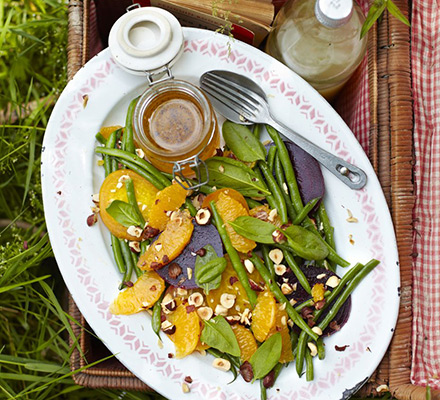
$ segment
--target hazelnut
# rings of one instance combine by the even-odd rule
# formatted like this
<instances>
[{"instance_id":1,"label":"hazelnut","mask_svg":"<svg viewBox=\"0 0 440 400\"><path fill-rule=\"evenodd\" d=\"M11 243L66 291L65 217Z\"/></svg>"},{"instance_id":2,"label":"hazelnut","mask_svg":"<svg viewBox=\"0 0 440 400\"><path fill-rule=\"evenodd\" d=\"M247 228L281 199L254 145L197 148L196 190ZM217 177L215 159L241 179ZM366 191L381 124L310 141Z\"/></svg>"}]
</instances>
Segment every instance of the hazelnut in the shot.
<instances>
[{"instance_id":1,"label":"hazelnut","mask_svg":"<svg viewBox=\"0 0 440 400\"><path fill-rule=\"evenodd\" d=\"M228 360L220 358L215 358L212 364L213 366L214 367L222 371L229 371L231 367L231 363Z\"/></svg>"},{"instance_id":2,"label":"hazelnut","mask_svg":"<svg viewBox=\"0 0 440 400\"><path fill-rule=\"evenodd\" d=\"M161 328L164 333L170 335L174 334L176 330L176 326L167 320L166 320L161 324Z\"/></svg>"},{"instance_id":3,"label":"hazelnut","mask_svg":"<svg viewBox=\"0 0 440 400\"><path fill-rule=\"evenodd\" d=\"M200 209L204 200L206 196L204 194L200 193L192 199L192 202L195 208L198 210Z\"/></svg>"},{"instance_id":4,"label":"hazelnut","mask_svg":"<svg viewBox=\"0 0 440 400\"><path fill-rule=\"evenodd\" d=\"M145 153L144 152L141 148L137 148L136 150L135 148L135 152L138 157L143 158L145 157Z\"/></svg>"},{"instance_id":5,"label":"hazelnut","mask_svg":"<svg viewBox=\"0 0 440 400\"><path fill-rule=\"evenodd\" d=\"M157 243L156 245L155 243L155 249L158 253L162 248L163 247L161 243Z\"/></svg>"},{"instance_id":6,"label":"hazelnut","mask_svg":"<svg viewBox=\"0 0 440 400\"><path fill-rule=\"evenodd\" d=\"M286 237L285 236L281 231L277 229L272 233L272 237L275 243L284 243L286 241Z\"/></svg>"},{"instance_id":7,"label":"hazelnut","mask_svg":"<svg viewBox=\"0 0 440 400\"><path fill-rule=\"evenodd\" d=\"M320 280L326 277L326 275L327 274L323 273L318 275L317 274L316 279Z\"/></svg>"},{"instance_id":8,"label":"hazelnut","mask_svg":"<svg viewBox=\"0 0 440 400\"><path fill-rule=\"evenodd\" d=\"M283 254L282 250L278 249L272 249L269 253L269 258L277 265L281 263L284 257Z\"/></svg>"},{"instance_id":9,"label":"hazelnut","mask_svg":"<svg viewBox=\"0 0 440 400\"><path fill-rule=\"evenodd\" d=\"M317 345L312 342L308 342L307 345L310 350L310 353L312 357L314 357L318 354Z\"/></svg>"},{"instance_id":10,"label":"hazelnut","mask_svg":"<svg viewBox=\"0 0 440 400\"><path fill-rule=\"evenodd\" d=\"M188 299L188 303L189 305L193 305L196 307L200 307L203 303L204 299L202 294L198 292L195 292L191 294Z\"/></svg>"},{"instance_id":11,"label":"hazelnut","mask_svg":"<svg viewBox=\"0 0 440 400\"><path fill-rule=\"evenodd\" d=\"M233 325L239 322L240 321L240 317L237 315L233 315L235 316L228 316L225 318L227 322L231 325Z\"/></svg>"},{"instance_id":12,"label":"hazelnut","mask_svg":"<svg viewBox=\"0 0 440 400\"><path fill-rule=\"evenodd\" d=\"M198 308L197 313L202 320L208 320L212 318L213 312L212 308L205 306L207 307L202 307Z\"/></svg>"},{"instance_id":13,"label":"hazelnut","mask_svg":"<svg viewBox=\"0 0 440 400\"><path fill-rule=\"evenodd\" d=\"M251 289L255 291L260 292L264 291L264 287L263 286L256 283L256 282L251 279L248 280L250 285Z\"/></svg>"},{"instance_id":14,"label":"hazelnut","mask_svg":"<svg viewBox=\"0 0 440 400\"><path fill-rule=\"evenodd\" d=\"M141 249L140 250L140 246L139 242L135 241L130 241L129 244L129 246L132 250L133 251L137 253L139 253Z\"/></svg>"},{"instance_id":15,"label":"hazelnut","mask_svg":"<svg viewBox=\"0 0 440 400\"><path fill-rule=\"evenodd\" d=\"M275 265L274 268L275 274L279 276L283 276L285 273L287 269L285 265L281 264L277 264L279 265Z\"/></svg>"},{"instance_id":16,"label":"hazelnut","mask_svg":"<svg viewBox=\"0 0 440 400\"><path fill-rule=\"evenodd\" d=\"M228 309L232 308L235 302L236 296L232 294L227 293L223 293L220 298L220 303L224 308Z\"/></svg>"},{"instance_id":17,"label":"hazelnut","mask_svg":"<svg viewBox=\"0 0 440 400\"><path fill-rule=\"evenodd\" d=\"M218 304L215 309L216 316L217 315L221 315L226 316L229 310L220 304Z\"/></svg>"},{"instance_id":18,"label":"hazelnut","mask_svg":"<svg viewBox=\"0 0 440 400\"><path fill-rule=\"evenodd\" d=\"M321 336L323 333L321 328L317 326L314 326L312 329L312 331L316 333L317 335Z\"/></svg>"},{"instance_id":19,"label":"hazelnut","mask_svg":"<svg viewBox=\"0 0 440 400\"><path fill-rule=\"evenodd\" d=\"M255 268L253 262L251 260L247 259L245 260L244 261L244 265L249 274L252 274Z\"/></svg>"},{"instance_id":20,"label":"hazelnut","mask_svg":"<svg viewBox=\"0 0 440 400\"><path fill-rule=\"evenodd\" d=\"M190 391L190 389L187 383L183 382L182 385L182 389L183 393L189 393Z\"/></svg>"},{"instance_id":21,"label":"hazelnut","mask_svg":"<svg viewBox=\"0 0 440 400\"><path fill-rule=\"evenodd\" d=\"M240 367L240 373L245 381L247 382L251 382L254 376L253 371L252 365L247 361L245 361Z\"/></svg>"},{"instance_id":22,"label":"hazelnut","mask_svg":"<svg viewBox=\"0 0 440 400\"><path fill-rule=\"evenodd\" d=\"M172 312L177 308L177 304L175 300L170 297L170 299L166 299L166 298L168 295L163 299L162 304L162 309L165 314L168 314Z\"/></svg>"},{"instance_id":23,"label":"hazelnut","mask_svg":"<svg viewBox=\"0 0 440 400\"><path fill-rule=\"evenodd\" d=\"M168 274L171 279L175 279L182 273L182 269L178 263L174 262L169 265Z\"/></svg>"},{"instance_id":24,"label":"hazelnut","mask_svg":"<svg viewBox=\"0 0 440 400\"><path fill-rule=\"evenodd\" d=\"M189 268L188 266L187 271L187 275L189 280L193 279L192 278L193 272L192 268Z\"/></svg>"},{"instance_id":25,"label":"hazelnut","mask_svg":"<svg viewBox=\"0 0 440 400\"><path fill-rule=\"evenodd\" d=\"M90 227L94 225L98 220L97 214L95 213L91 214L91 215L87 217L87 225Z\"/></svg>"},{"instance_id":26,"label":"hazelnut","mask_svg":"<svg viewBox=\"0 0 440 400\"><path fill-rule=\"evenodd\" d=\"M278 215L276 207L275 209L272 209L269 213L268 220L271 222L273 222L277 216Z\"/></svg>"},{"instance_id":27,"label":"hazelnut","mask_svg":"<svg viewBox=\"0 0 440 400\"><path fill-rule=\"evenodd\" d=\"M150 239L154 237L159 234L160 231L158 229L150 227L151 226L146 225L142 233L142 240L145 240Z\"/></svg>"},{"instance_id":28,"label":"hazelnut","mask_svg":"<svg viewBox=\"0 0 440 400\"><path fill-rule=\"evenodd\" d=\"M325 285L329 287L334 288L338 286L340 281L340 280L336 275L333 275L326 281Z\"/></svg>"},{"instance_id":29,"label":"hazelnut","mask_svg":"<svg viewBox=\"0 0 440 400\"><path fill-rule=\"evenodd\" d=\"M99 193L94 194L92 196L92 200L95 204L99 204Z\"/></svg>"},{"instance_id":30,"label":"hazelnut","mask_svg":"<svg viewBox=\"0 0 440 400\"><path fill-rule=\"evenodd\" d=\"M275 371L273 368L263 379L263 386L266 388L270 388L274 385L275 379Z\"/></svg>"},{"instance_id":31,"label":"hazelnut","mask_svg":"<svg viewBox=\"0 0 440 400\"><path fill-rule=\"evenodd\" d=\"M211 212L208 210L210 209L202 208L200 209L199 209L196 215L195 219L198 225L205 225L209 223L211 216Z\"/></svg>"},{"instance_id":32,"label":"hazelnut","mask_svg":"<svg viewBox=\"0 0 440 400\"><path fill-rule=\"evenodd\" d=\"M187 295L187 293L188 293L186 289L181 288L177 288L177 294L178 296L182 296L182 297Z\"/></svg>"},{"instance_id":33,"label":"hazelnut","mask_svg":"<svg viewBox=\"0 0 440 400\"><path fill-rule=\"evenodd\" d=\"M284 295L288 295L292 293L293 291L293 289L291 285L287 283L283 283L281 286L281 290Z\"/></svg>"},{"instance_id":34,"label":"hazelnut","mask_svg":"<svg viewBox=\"0 0 440 400\"><path fill-rule=\"evenodd\" d=\"M127 228L127 233L132 236L140 238L143 231L141 228L137 227L132 225Z\"/></svg>"},{"instance_id":35,"label":"hazelnut","mask_svg":"<svg viewBox=\"0 0 440 400\"><path fill-rule=\"evenodd\" d=\"M205 248L201 248L198 250L193 254L200 256L200 257L204 257L206 254L206 250Z\"/></svg>"}]
</instances>

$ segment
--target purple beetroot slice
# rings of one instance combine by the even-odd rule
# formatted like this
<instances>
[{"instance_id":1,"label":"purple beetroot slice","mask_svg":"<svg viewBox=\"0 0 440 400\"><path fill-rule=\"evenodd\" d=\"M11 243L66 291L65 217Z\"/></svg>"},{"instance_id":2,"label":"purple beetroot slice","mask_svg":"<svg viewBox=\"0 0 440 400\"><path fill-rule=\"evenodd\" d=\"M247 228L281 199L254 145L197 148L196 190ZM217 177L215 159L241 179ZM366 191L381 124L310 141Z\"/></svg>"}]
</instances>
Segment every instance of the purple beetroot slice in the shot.
<instances>
[{"instance_id":1,"label":"purple beetroot slice","mask_svg":"<svg viewBox=\"0 0 440 400\"><path fill-rule=\"evenodd\" d=\"M285 141L285 144L292 162L301 196L304 204L306 204L311 200L318 198L323 198L325 191L325 186L321 168L317 160L310 155L295 144L289 141Z\"/></svg>"},{"instance_id":2,"label":"purple beetroot slice","mask_svg":"<svg viewBox=\"0 0 440 400\"><path fill-rule=\"evenodd\" d=\"M293 299L299 304L311 298L311 297L302 287L291 269L287 266L286 272L281 276L277 276L277 280L281 285L287 278L287 283L294 285L296 284L296 290L289 295L286 296L288 300ZM338 276L333 272L320 267L308 266L302 266L301 268L305 275L311 287L317 283L324 283L332 276ZM341 329L346 323L349 317L351 309L351 295L338 312L334 320ZM336 332L338 330L331 329L329 325L323 332L324 335L330 335ZM327 313L325 310L318 321L319 322L324 318ZM320 279L316 277L325 274L325 276ZM327 310L331 309L332 305L331 303ZM328 288L328 290L332 290L332 288Z\"/></svg>"},{"instance_id":3,"label":"purple beetroot slice","mask_svg":"<svg viewBox=\"0 0 440 400\"><path fill-rule=\"evenodd\" d=\"M193 221L194 229L191 240L180 255L174 260L162 268L156 271L166 282L173 286L186 289L191 289L198 288L195 282L194 272L196 257L195 252L209 244L213 246L214 249L219 257L223 257L223 247L221 239L215 227L210 224L201 226ZM181 269L181 273L174 279L169 276L169 271L170 267L173 263L177 263ZM188 268L192 268L192 275L191 279L188 279Z\"/></svg>"}]
</instances>

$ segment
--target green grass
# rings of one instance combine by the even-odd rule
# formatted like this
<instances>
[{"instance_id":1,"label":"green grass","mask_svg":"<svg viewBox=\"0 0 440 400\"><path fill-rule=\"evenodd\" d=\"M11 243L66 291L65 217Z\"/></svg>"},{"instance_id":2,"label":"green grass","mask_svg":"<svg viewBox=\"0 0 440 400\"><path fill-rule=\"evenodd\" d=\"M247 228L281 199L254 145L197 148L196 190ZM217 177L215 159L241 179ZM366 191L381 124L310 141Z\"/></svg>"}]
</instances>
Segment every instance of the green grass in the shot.
<instances>
[{"instance_id":1,"label":"green grass","mask_svg":"<svg viewBox=\"0 0 440 400\"><path fill-rule=\"evenodd\" d=\"M69 322L70 318L63 308L66 290L53 258L51 247L46 231L41 192L40 172L41 144L53 104L66 84L67 6L60 0L10 1L0 0L0 399L158 399L162 397L142 393L87 389L74 384L68 361L73 348L68 345L68 337L73 335Z\"/></svg>"}]
</instances>

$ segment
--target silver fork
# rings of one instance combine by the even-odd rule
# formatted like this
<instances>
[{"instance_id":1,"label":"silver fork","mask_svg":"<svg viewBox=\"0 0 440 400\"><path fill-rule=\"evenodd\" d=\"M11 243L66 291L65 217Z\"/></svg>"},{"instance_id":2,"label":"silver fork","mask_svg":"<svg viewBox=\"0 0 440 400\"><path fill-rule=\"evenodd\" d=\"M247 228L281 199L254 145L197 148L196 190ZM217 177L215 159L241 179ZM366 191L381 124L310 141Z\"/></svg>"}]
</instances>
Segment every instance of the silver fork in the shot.
<instances>
[{"instance_id":1,"label":"silver fork","mask_svg":"<svg viewBox=\"0 0 440 400\"><path fill-rule=\"evenodd\" d=\"M217 111L221 113L224 117L234 122L242 124L264 123L269 125L278 131L287 139L293 142L311 155L346 185L353 189L361 189L367 183L367 176L363 170L326 151L274 119L271 115L265 93L255 82L245 76L228 71L218 71L208 71L200 77L200 86L208 95Z\"/></svg>"}]
</instances>

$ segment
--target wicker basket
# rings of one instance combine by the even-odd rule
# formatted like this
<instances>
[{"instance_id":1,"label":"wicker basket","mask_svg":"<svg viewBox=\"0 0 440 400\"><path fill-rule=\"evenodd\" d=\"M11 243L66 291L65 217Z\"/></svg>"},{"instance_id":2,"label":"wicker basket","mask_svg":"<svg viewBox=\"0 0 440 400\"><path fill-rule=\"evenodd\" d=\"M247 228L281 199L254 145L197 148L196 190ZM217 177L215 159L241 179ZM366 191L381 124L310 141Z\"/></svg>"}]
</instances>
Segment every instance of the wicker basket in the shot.
<instances>
[{"instance_id":1,"label":"wicker basket","mask_svg":"<svg viewBox=\"0 0 440 400\"><path fill-rule=\"evenodd\" d=\"M412 290L412 236L413 230L411 213L414 203L412 175L413 161L413 133L410 50L410 32L408 27L385 14L379 25L370 30L368 46L369 90L370 110L369 157L382 185L394 222L400 259L401 289L401 300L398 323L390 347L383 360L371 378L360 391L361 395L378 395L376 388L383 384L388 385L393 396L399 399L425 399L425 388L415 386L410 383L411 360ZM69 11L68 75L71 79L79 68L85 64L93 51L90 47L91 40L97 33L90 21L91 6L89 0L69 0ZM141 390L151 390L121 365L117 360L112 358L74 375L74 379L77 384L94 388L103 388ZM81 325L72 324L72 328L79 341L81 350L86 356L88 364L99 360L109 353L89 331L86 322L71 299L69 312ZM74 350L71 359L72 370L84 367L86 363L79 350ZM410 0L395 0L396 4L406 15L410 14ZM440 399L440 392L432 391L431 399Z\"/></svg>"}]
</instances>

